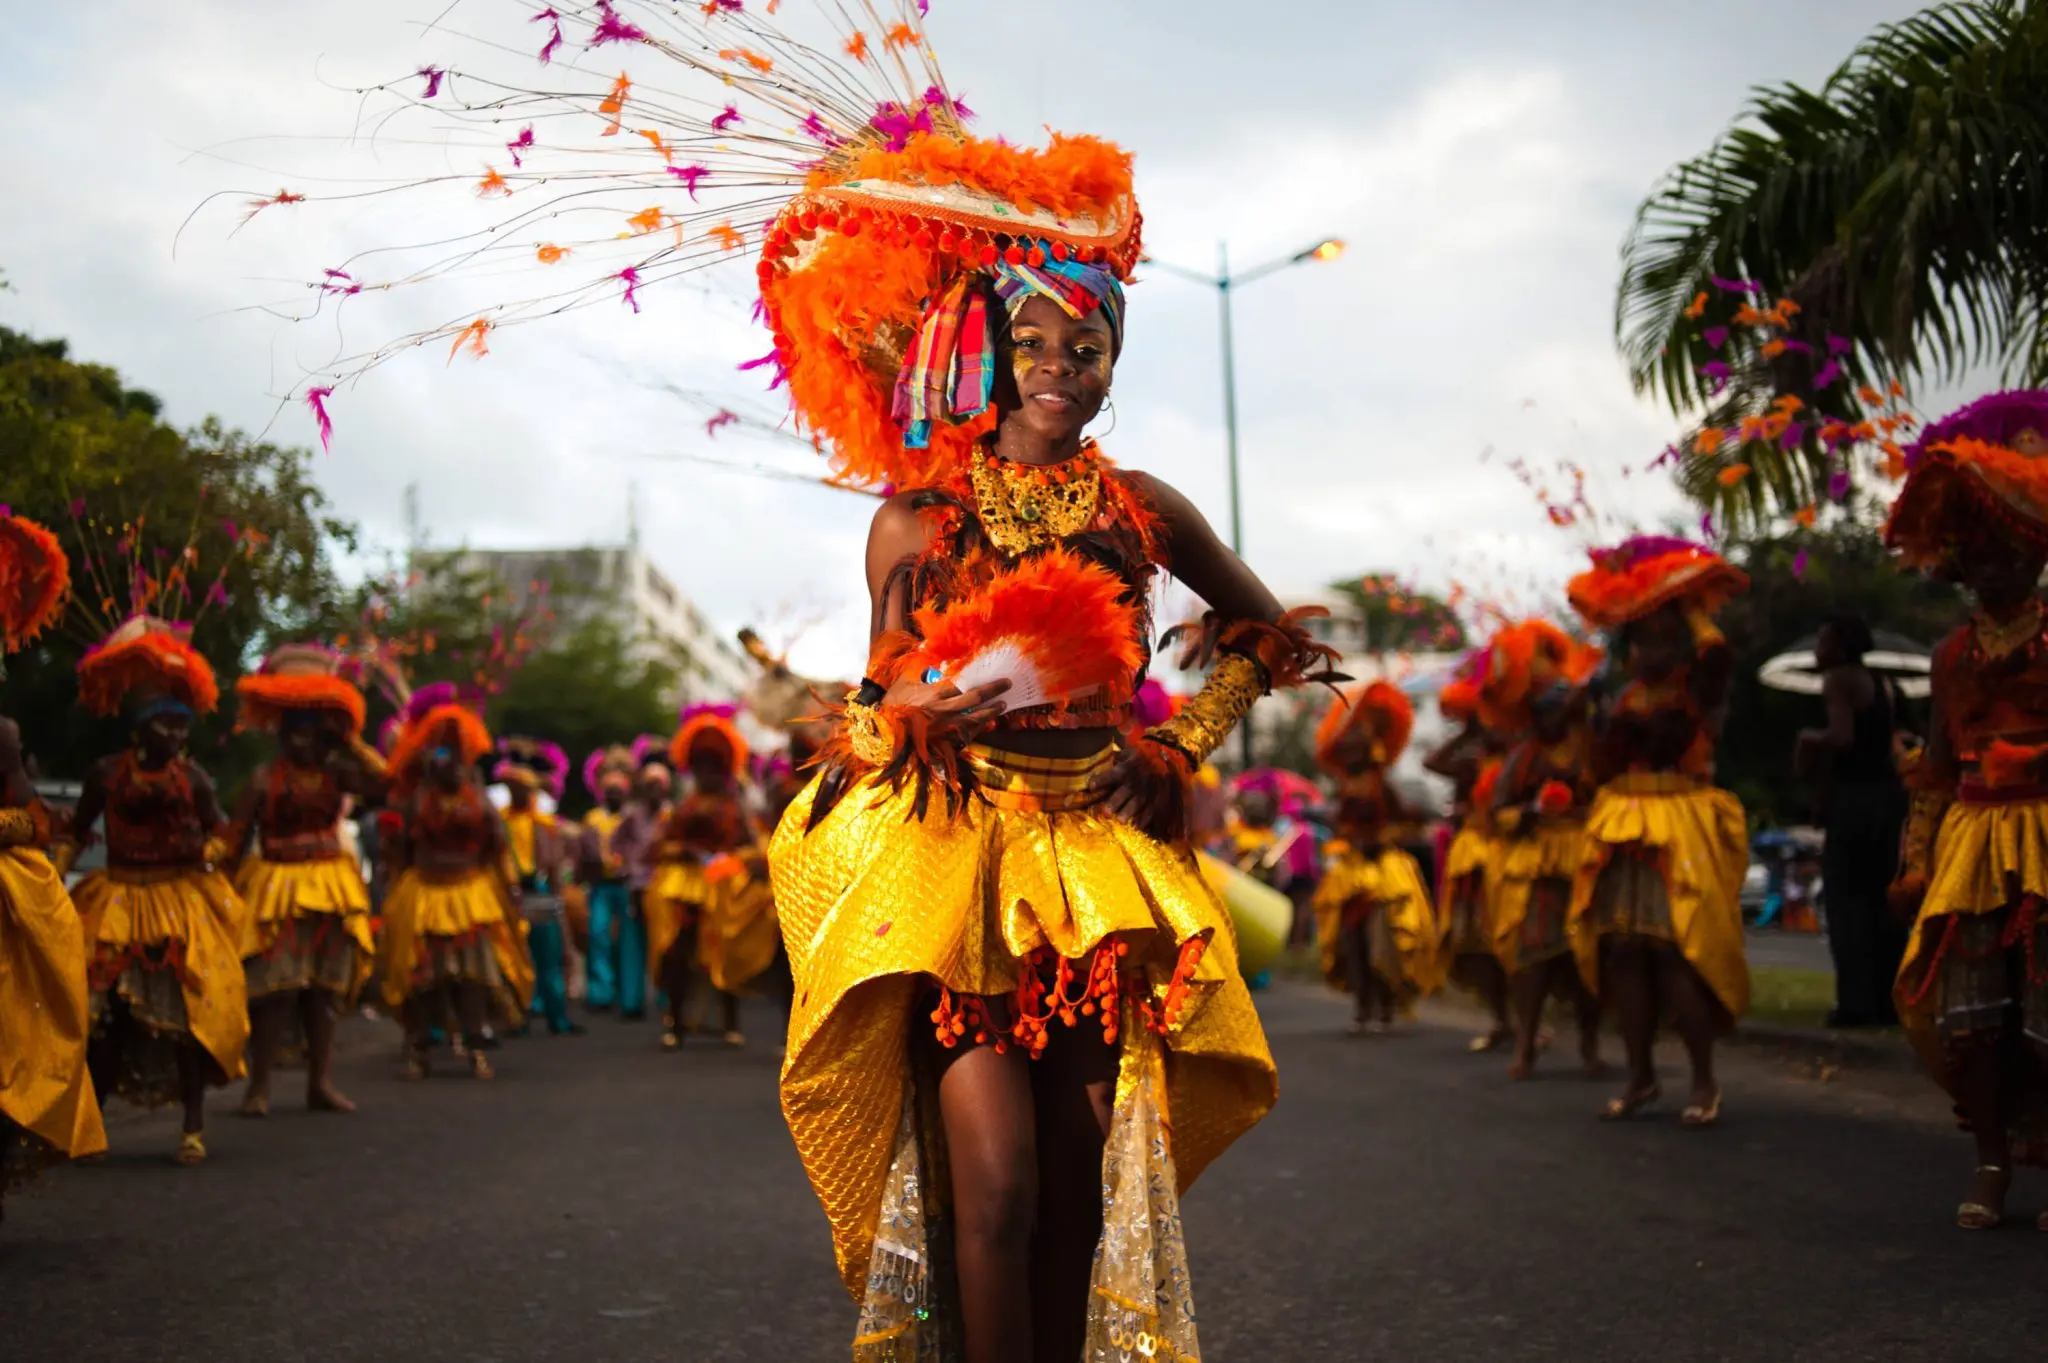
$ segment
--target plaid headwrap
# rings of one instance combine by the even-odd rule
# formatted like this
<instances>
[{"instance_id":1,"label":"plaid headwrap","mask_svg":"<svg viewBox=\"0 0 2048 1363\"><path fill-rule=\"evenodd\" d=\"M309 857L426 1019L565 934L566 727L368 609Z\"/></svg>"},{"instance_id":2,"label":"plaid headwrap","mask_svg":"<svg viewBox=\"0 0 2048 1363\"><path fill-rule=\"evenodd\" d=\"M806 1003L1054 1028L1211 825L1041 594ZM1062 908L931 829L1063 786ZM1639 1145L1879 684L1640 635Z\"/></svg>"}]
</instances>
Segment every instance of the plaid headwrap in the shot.
<instances>
[{"instance_id":1,"label":"plaid headwrap","mask_svg":"<svg viewBox=\"0 0 2048 1363\"><path fill-rule=\"evenodd\" d=\"M1013 264L1000 260L983 271L963 275L929 303L897 380L891 414L903 429L906 448L927 448L934 419L957 425L985 412L992 400L997 330L988 314L991 289L1012 317L1030 297L1048 297L1077 320L1100 310L1110 329L1112 357L1121 351L1125 293L1112 272L1073 261L1047 260L1041 265Z\"/></svg>"}]
</instances>

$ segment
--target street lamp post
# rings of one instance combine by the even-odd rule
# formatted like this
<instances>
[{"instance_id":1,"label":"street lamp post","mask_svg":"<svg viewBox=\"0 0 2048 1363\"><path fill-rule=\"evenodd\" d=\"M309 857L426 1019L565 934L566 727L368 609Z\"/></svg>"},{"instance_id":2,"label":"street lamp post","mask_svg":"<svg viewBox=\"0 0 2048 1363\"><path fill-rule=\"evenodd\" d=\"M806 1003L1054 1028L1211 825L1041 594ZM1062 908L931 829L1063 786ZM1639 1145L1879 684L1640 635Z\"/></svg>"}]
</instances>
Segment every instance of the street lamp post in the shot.
<instances>
[{"instance_id":1,"label":"street lamp post","mask_svg":"<svg viewBox=\"0 0 2048 1363\"><path fill-rule=\"evenodd\" d=\"M1229 544L1234 554L1243 555L1240 457L1235 376L1232 292L1252 282L1295 265L1335 260L1346 249L1342 239L1328 238L1298 252L1270 261L1236 276L1231 275L1227 243L1219 243L1217 272L1211 275L1147 256L1143 262L1173 275L1218 290L1224 410L1227 446L1229 510ZM1248 771L1253 763L1253 737L1249 719L1241 728L1244 764Z\"/></svg>"}]
</instances>

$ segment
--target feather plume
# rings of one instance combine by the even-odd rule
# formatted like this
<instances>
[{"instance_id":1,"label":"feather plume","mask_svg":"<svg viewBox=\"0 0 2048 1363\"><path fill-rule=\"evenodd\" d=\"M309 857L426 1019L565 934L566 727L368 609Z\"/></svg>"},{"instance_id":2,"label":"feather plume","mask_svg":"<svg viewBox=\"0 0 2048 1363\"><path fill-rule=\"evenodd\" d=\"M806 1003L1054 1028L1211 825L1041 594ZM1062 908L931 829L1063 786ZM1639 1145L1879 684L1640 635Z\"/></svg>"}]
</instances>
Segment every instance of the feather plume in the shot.
<instances>
[{"instance_id":1,"label":"feather plume","mask_svg":"<svg viewBox=\"0 0 2048 1363\"><path fill-rule=\"evenodd\" d=\"M918 670L934 671L963 690L1006 678L1013 684L1004 704L1012 710L1066 702L1104 688L1127 683L1143 661L1138 609L1127 600L1125 585L1109 572L1062 548L1025 561L997 575L979 592L955 601L943 610L924 609L913 618L924 643L909 659Z\"/></svg>"}]
</instances>

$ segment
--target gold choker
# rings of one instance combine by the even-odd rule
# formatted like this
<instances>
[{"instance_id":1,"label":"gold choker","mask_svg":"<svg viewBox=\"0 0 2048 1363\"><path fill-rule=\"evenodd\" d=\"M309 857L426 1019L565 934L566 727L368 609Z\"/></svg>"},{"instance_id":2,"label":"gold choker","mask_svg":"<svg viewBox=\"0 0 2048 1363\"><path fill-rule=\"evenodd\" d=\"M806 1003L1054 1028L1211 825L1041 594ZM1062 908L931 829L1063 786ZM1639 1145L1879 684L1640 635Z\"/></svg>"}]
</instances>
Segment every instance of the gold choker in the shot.
<instances>
[{"instance_id":1,"label":"gold choker","mask_svg":"<svg viewBox=\"0 0 2048 1363\"><path fill-rule=\"evenodd\" d=\"M977 452L970 471L981 526L992 544L1007 557L1015 557L1031 549L1068 538L1091 525L1099 512L1101 489L1101 465L1096 447L1091 442L1073 459L1046 466L1020 464Z\"/></svg>"}]
</instances>

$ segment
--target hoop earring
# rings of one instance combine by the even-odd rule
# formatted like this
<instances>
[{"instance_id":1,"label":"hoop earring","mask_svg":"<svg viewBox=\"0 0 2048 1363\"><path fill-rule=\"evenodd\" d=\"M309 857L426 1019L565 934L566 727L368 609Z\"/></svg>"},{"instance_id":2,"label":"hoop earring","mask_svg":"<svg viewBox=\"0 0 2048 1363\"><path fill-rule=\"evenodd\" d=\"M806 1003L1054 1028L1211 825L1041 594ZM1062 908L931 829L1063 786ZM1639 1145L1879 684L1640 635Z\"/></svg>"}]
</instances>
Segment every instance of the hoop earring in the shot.
<instances>
[{"instance_id":1,"label":"hoop earring","mask_svg":"<svg viewBox=\"0 0 2048 1363\"><path fill-rule=\"evenodd\" d=\"M1111 395L1105 393L1105 404L1111 417L1111 426L1102 433L1103 437L1114 433L1117 425L1117 412Z\"/></svg>"}]
</instances>

